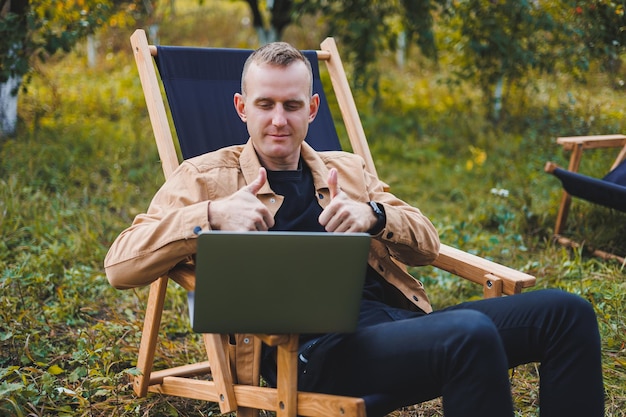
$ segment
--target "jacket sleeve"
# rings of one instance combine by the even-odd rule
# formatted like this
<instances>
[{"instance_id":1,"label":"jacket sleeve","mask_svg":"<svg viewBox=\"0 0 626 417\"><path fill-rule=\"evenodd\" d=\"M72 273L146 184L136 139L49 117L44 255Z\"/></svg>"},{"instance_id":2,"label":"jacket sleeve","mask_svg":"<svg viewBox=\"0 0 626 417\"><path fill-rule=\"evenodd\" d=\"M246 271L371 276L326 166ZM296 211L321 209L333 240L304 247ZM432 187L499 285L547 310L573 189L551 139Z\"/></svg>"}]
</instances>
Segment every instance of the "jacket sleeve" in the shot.
<instances>
[{"instance_id":1,"label":"jacket sleeve","mask_svg":"<svg viewBox=\"0 0 626 417\"><path fill-rule=\"evenodd\" d=\"M166 182L156 194L151 202L147 213L138 215L129 228L123 231L113 243L106 256L104 263L107 278L112 286L119 289L133 288L146 285L165 274L177 264L196 253L196 228L209 229L209 224L207 216L208 198L207 185L199 183L199 176L194 174L193 167L183 164Z\"/></svg>"},{"instance_id":2,"label":"jacket sleeve","mask_svg":"<svg viewBox=\"0 0 626 417\"><path fill-rule=\"evenodd\" d=\"M387 186L375 176L365 171L365 181L367 185L370 200L382 204L386 215L386 224L383 230L373 238L383 243L393 258L408 266L419 266L431 264L438 256L440 245L438 232L432 223L419 209L408 204L385 190Z\"/></svg>"}]
</instances>

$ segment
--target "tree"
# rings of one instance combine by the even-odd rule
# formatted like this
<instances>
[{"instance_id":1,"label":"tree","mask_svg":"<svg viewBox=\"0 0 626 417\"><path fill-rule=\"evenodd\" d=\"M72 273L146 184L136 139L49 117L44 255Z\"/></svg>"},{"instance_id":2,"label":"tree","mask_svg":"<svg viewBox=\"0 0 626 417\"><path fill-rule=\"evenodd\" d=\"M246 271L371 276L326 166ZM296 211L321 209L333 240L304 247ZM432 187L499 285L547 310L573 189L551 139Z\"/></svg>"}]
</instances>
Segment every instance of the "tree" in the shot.
<instances>
[{"instance_id":1,"label":"tree","mask_svg":"<svg viewBox=\"0 0 626 417\"><path fill-rule=\"evenodd\" d=\"M3 132L13 133L15 129L15 122L17 118L17 91L21 82L21 78L28 70L27 66L21 56L22 50L22 42L20 34L26 32L27 25L26 12L28 8L28 1L2 0L0 4L0 117L0 137Z\"/></svg>"},{"instance_id":2,"label":"tree","mask_svg":"<svg viewBox=\"0 0 626 417\"><path fill-rule=\"evenodd\" d=\"M114 0L105 1L85 0L60 1L56 0L0 0L0 135L10 135L15 132L17 117L17 96L24 79L32 69L33 60L38 59L42 61L59 51L69 51L81 39L106 23L109 18L118 10L141 11L141 2Z\"/></svg>"},{"instance_id":3,"label":"tree","mask_svg":"<svg viewBox=\"0 0 626 417\"><path fill-rule=\"evenodd\" d=\"M328 24L328 32L340 40L347 50L348 59L354 67L353 82L365 85L376 81L377 75L371 66L383 51L396 50L399 37L405 38L407 45L415 44L427 57L437 58L434 31L434 14L449 2L446 0L379 0L375 1L363 0L297 0L295 7L295 16L300 17L306 14L321 14Z\"/></svg>"},{"instance_id":4,"label":"tree","mask_svg":"<svg viewBox=\"0 0 626 417\"><path fill-rule=\"evenodd\" d=\"M276 41L281 39L284 30L288 25L292 23L293 1L289 0L268 0L265 2L270 15L268 23L264 14L260 7L260 2L256 0L246 0L250 8L253 19L253 25L257 33L260 44L264 44Z\"/></svg>"},{"instance_id":5,"label":"tree","mask_svg":"<svg viewBox=\"0 0 626 417\"><path fill-rule=\"evenodd\" d=\"M349 57L355 68L355 74L359 75L355 81L367 83L371 77L370 66L382 51L396 48L398 37L402 35L410 43L414 42L429 56L436 56L433 28L433 13L439 5L445 4L448 0L347 0L269 0L262 2L255 0L246 0L251 10L254 26L261 44L280 40L286 27L307 15L319 15L324 17L328 26L328 33L339 39L346 48ZM261 9L264 4L267 10Z\"/></svg>"},{"instance_id":6,"label":"tree","mask_svg":"<svg viewBox=\"0 0 626 417\"><path fill-rule=\"evenodd\" d=\"M603 69L615 74L621 67L621 60L620 56L626 48L626 1L591 0L580 2L572 6L571 15L576 34L586 49L590 59L599 61Z\"/></svg>"},{"instance_id":7,"label":"tree","mask_svg":"<svg viewBox=\"0 0 626 417\"><path fill-rule=\"evenodd\" d=\"M626 21L624 1L593 0L559 0L551 1L529 0L458 0L449 12L451 31L460 33L461 37L453 47L461 52L456 61L459 78L475 81L482 91L486 107L491 110L492 119L498 122L508 86L525 81L533 82L527 76L532 71L537 74L548 74L558 70L572 75L581 80L593 61L598 61L604 70L615 72L621 64L620 55L626 47Z\"/></svg>"},{"instance_id":8,"label":"tree","mask_svg":"<svg viewBox=\"0 0 626 417\"><path fill-rule=\"evenodd\" d=\"M486 108L490 109L493 120L497 121L500 116L505 86L520 81L532 69L540 73L550 73L561 64L573 68L585 67L585 59L581 52L581 45L573 40L574 30L567 20L569 7L565 1L544 2L529 0L466 0L457 2L456 7L450 11L452 30L458 30L461 36L455 48L461 52L457 58L458 77L475 81L483 92Z\"/></svg>"}]
</instances>

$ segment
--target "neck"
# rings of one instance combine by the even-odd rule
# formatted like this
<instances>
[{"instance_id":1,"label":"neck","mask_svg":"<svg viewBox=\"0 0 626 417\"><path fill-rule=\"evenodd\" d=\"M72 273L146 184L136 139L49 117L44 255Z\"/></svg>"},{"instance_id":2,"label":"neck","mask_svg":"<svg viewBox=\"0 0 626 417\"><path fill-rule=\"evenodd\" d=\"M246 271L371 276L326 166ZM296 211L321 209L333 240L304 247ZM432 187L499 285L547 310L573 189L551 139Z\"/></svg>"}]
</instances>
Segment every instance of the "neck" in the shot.
<instances>
[{"instance_id":1,"label":"neck","mask_svg":"<svg viewBox=\"0 0 626 417\"><path fill-rule=\"evenodd\" d=\"M257 156L262 166L269 170L274 171L280 171L297 170L299 163L301 155L301 151L294 154L287 157L279 158L270 158L260 155L257 151Z\"/></svg>"}]
</instances>

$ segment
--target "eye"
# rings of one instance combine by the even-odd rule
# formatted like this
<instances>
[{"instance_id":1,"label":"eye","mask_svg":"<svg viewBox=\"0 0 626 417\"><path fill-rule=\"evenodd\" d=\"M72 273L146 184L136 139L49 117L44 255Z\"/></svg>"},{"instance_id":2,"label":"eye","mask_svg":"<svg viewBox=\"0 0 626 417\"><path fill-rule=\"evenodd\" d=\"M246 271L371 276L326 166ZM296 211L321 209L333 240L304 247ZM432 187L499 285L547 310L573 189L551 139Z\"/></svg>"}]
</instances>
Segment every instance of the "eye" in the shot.
<instances>
[{"instance_id":1,"label":"eye","mask_svg":"<svg viewBox=\"0 0 626 417\"><path fill-rule=\"evenodd\" d=\"M302 108L304 104L298 101L291 101L285 103L284 108L288 111L296 111Z\"/></svg>"},{"instance_id":2,"label":"eye","mask_svg":"<svg viewBox=\"0 0 626 417\"><path fill-rule=\"evenodd\" d=\"M272 102L268 100L260 100L256 102L256 106L261 109L266 110L273 108L273 102Z\"/></svg>"}]
</instances>

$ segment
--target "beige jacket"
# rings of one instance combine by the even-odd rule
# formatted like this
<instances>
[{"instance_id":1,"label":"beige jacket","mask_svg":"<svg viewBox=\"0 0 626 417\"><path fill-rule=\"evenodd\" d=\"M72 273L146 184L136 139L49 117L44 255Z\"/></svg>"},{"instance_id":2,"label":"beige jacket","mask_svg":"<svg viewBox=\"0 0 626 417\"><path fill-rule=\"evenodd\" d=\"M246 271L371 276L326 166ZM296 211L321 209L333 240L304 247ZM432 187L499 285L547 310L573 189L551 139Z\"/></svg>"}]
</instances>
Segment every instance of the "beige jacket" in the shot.
<instances>
[{"instance_id":1,"label":"beige jacket","mask_svg":"<svg viewBox=\"0 0 626 417\"><path fill-rule=\"evenodd\" d=\"M231 195L254 180L258 174L260 163L250 142L245 145L233 146L187 160L170 177L154 197L146 214L138 215L131 226L120 234L111 247L106 257L104 266L110 285L122 289L147 285L161 276L176 273L177 268L189 269L196 251L195 229L210 230L207 214L207 202ZM328 169L337 168L340 189L353 199L364 202L375 201L384 206L387 219L386 227L373 238L368 263L405 296L397 299L396 306L406 308L418 307L427 312L433 311L421 283L408 274L404 265L416 266L429 264L437 257L440 243L437 232L431 222L417 209L407 204L384 190L385 184L365 171L363 159L353 154L342 152L317 152L305 143L302 147L302 158L311 170L319 204L324 208L331 201L327 184ZM274 193L266 183L257 196L275 216L284 198Z\"/></svg>"}]
</instances>

